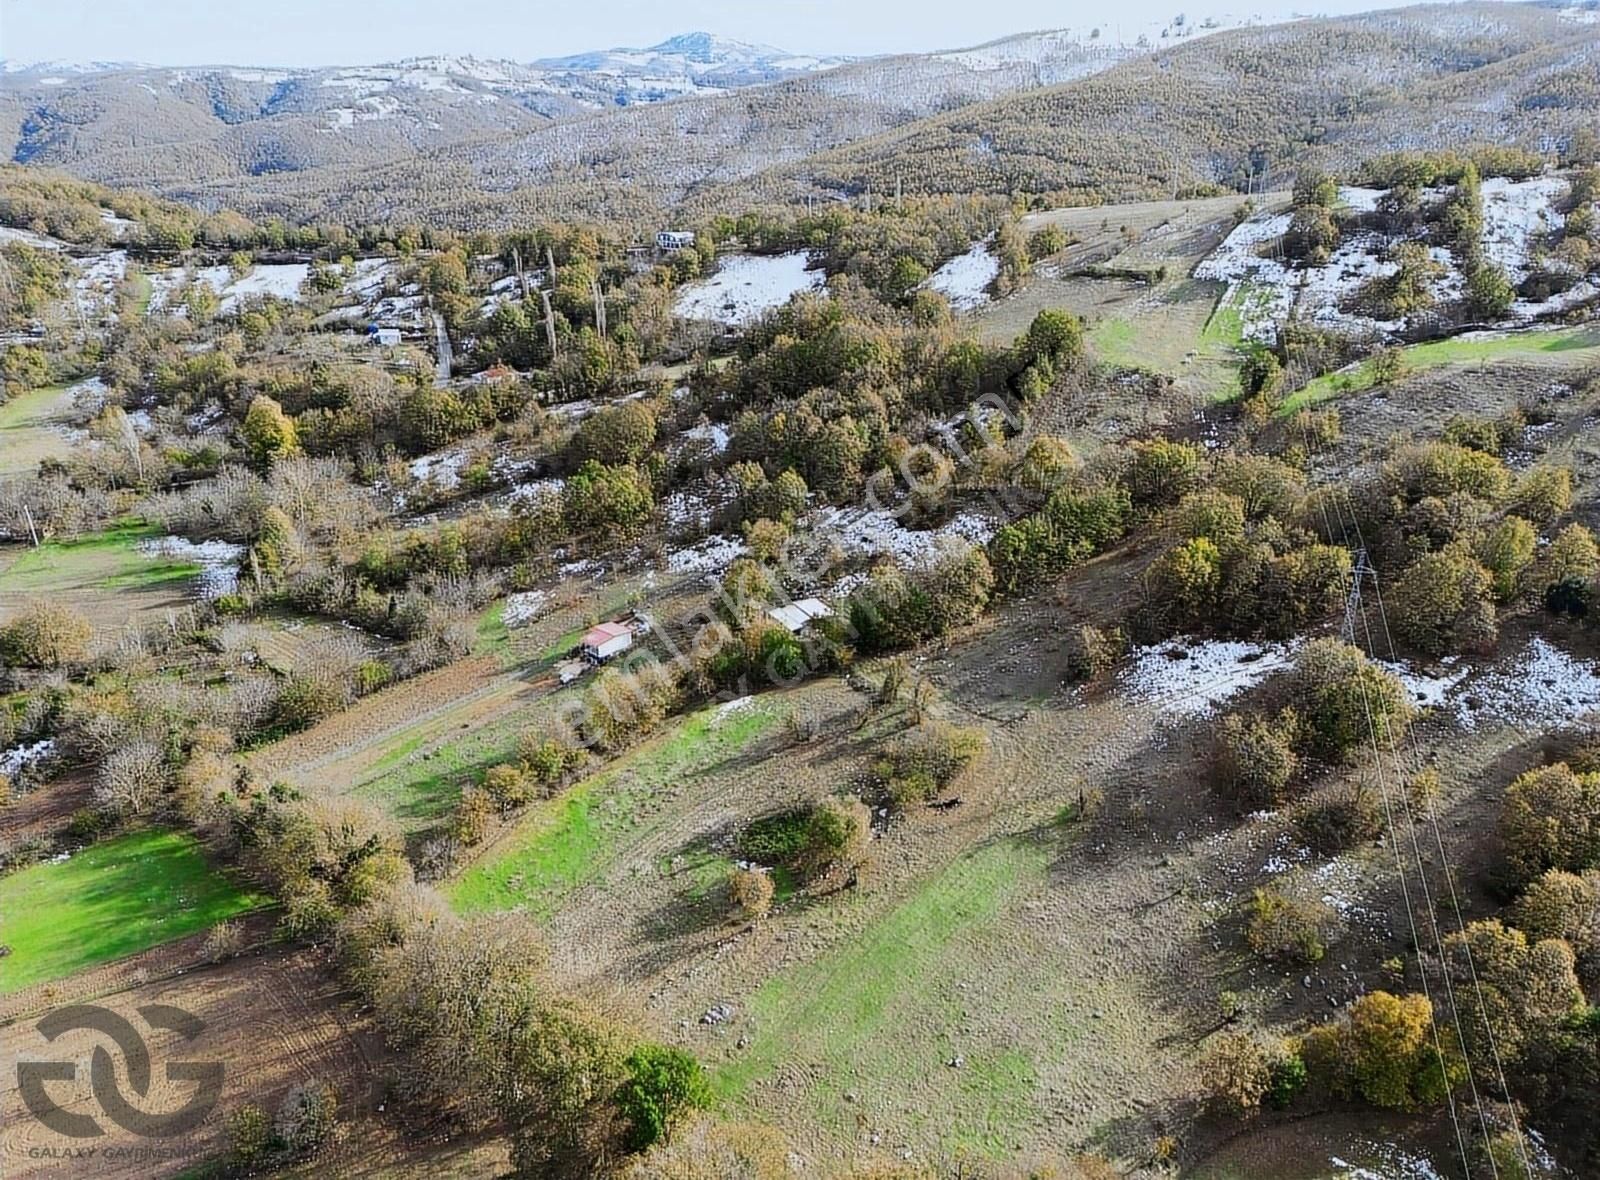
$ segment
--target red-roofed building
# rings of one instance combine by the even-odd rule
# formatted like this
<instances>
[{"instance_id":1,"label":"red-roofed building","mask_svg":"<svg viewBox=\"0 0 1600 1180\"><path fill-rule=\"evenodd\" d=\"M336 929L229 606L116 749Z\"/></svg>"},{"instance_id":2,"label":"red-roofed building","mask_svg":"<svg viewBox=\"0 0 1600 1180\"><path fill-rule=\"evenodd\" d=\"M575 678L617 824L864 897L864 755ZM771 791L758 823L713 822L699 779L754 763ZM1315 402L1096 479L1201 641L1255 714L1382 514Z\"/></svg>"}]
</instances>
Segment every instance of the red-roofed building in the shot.
<instances>
[{"instance_id":1,"label":"red-roofed building","mask_svg":"<svg viewBox=\"0 0 1600 1180\"><path fill-rule=\"evenodd\" d=\"M598 625L588 631L581 640L581 652L584 658L594 663L602 663L632 646L634 632L629 624L618 622L606 622Z\"/></svg>"}]
</instances>

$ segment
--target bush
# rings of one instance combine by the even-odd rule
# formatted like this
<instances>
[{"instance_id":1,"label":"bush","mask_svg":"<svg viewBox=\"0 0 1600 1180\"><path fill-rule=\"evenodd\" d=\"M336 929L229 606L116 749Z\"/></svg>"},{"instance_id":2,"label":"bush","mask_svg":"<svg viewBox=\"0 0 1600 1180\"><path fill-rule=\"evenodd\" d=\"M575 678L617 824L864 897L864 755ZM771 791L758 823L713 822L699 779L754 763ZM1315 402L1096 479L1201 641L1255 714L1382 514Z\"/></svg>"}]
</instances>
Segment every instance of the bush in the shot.
<instances>
[{"instance_id":1,"label":"bush","mask_svg":"<svg viewBox=\"0 0 1600 1180\"><path fill-rule=\"evenodd\" d=\"M959 727L943 722L923 723L894 741L874 765L874 774L878 784L899 807L927 800L947 786L985 747L985 739L981 730Z\"/></svg>"},{"instance_id":2,"label":"bush","mask_svg":"<svg viewBox=\"0 0 1600 1180\"><path fill-rule=\"evenodd\" d=\"M625 1060L626 1079L616 1092L616 1102L627 1124L626 1145L630 1151L643 1151L668 1138L675 1124L688 1113L709 1108L712 1098L711 1087L703 1069L695 1058L680 1049L656 1045L643 1045L631 1052Z\"/></svg>"},{"instance_id":3,"label":"bush","mask_svg":"<svg viewBox=\"0 0 1600 1180\"><path fill-rule=\"evenodd\" d=\"M1066 637L1065 670L1067 679L1076 682L1087 682L1098 678L1109 672L1127 649L1127 638L1120 629L1106 630L1090 625L1073 628Z\"/></svg>"},{"instance_id":4,"label":"bush","mask_svg":"<svg viewBox=\"0 0 1600 1180\"><path fill-rule=\"evenodd\" d=\"M243 948L244 940L243 928L239 923L232 921L223 921L213 926L208 932L201 949L201 956L205 962L213 964L221 963L238 955Z\"/></svg>"},{"instance_id":5,"label":"bush","mask_svg":"<svg viewBox=\"0 0 1600 1180\"><path fill-rule=\"evenodd\" d=\"M821 803L776 814L754 822L741 832L736 841L736 851L741 858L761 865L787 868L803 876L817 875L837 864L848 863L858 858L870 834L870 812L857 800L830 799Z\"/></svg>"},{"instance_id":6,"label":"bush","mask_svg":"<svg viewBox=\"0 0 1600 1180\"><path fill-rule=\"evenodd\" d=\"M1549 524L1568 511L1573 503L1573 481L1570 467L1537 466L1526 471L1518 478L1510 495L1509 506L1521 515L1538 524Z\"/></svg>"},{"instance_id":7,"label":"bush","mask_svg":"<svg viewBox=\"0 0 1600 1180\"><path fill-rule=\"evenodd\" d=\"M1274 806L1282 802L1291 783L1300 770L1300 760L1295 748L1300 736L1298 719L1291 709L1272 719L1231 714L1224 718L1217 735L1215 753L1215 784L1224 796L1251 807Z\"/></svg>"},{"instance_id":8,"label":"bush","mask_svg":"<svg viewBox=\"0 0 1600 1180\"><path fill-rule=\"evenodd\" d=\"M1511 874L1519 882L1530 882L1551 869L1580 873L1600 867L1600 774L1577 775L1564 762L1524 773L1507 790L1500 818L1500 829Z\"/></svg>"},{"instance_id":9,"label":"bush","mask_svg":"<svg viewBox=\"0 0 1600 1180\"><path fill-rule=\"evenodd\" d=\"M1297 709L1310 745L1318 754L1331 759L1343 759L1360 747L1375 741L1381 751L1398 741L1408 727L1414 712L1404 686L1393 676L1368 660L1358 649L1334 639L1320 639L1309 644L1298 657L1295 673Z\"/></svg>"},{"instance_id":10,"label":"bush","mask_svg":"<svg viewBox=\"0 0 1600 1180\"><path fill-rule=\"evenodd\" d=\"M735 868L730 873L728 881L728 892L732 904L741 915L750 919L760 919L770 911L775 896L775 886L770 874L757 869L745 869Z\"/></svg>"},{"instance_id":11,"label":"bush","mask_svg":"<svg viewBox=\"0 0 1600 1180\"><path fill-rule=\"evenodd\" d=\"M1316 963L1325 956L1327 942L1337 928L1337 917L1331 908L1319 902L1293 900L1275 891L1257 889L1247 907L1246 940L1252 951L1265 960L1306 964Z\"/></svg>"},{"instance_id":12,"label":"bush","mask_svg":"<svg viewBox=\"0 0 1600 1180\"><path fill-rule=\"evenodd\" d=\"M10 623L0 628L0 657L12 664L26 668L56 669L86 660L93 631L88 621L71 609L58 603L39 600L28 603Z\"/></svg>"},{"instance_id":13,"label":"bush","mask_svg":"<svg viewBox=\"0 0 1600 1180\"><path fill-rule=\"evenodd\" d=\"M1223 1033L1213 1039L1202 1057L1201 1073L1205 1080L1205 1103L1213 1113L1238 1117L1249 1116L1259 1110L1273 1084L1273 1063L1267 1048L1253 1036L1243 1033Z\"/></svg>"},{"instance_id":14,"label":"bush","mask_svg":"<svg viewBox=\"0 0 1600 1180\"><path fill-rule=\"evenodd\" d=\"M458 843L465 847L475 846L483 840L498 810L494 801L487 790L470 787L462 791L452 816L451 832Z\"/></svg>"},{"instance_id":15,"label":"bush","mask_svg":"<svg viewBox=\"0 0 1600 1180\"><path fill-rule=\"evenodd\" d=\"M1497 1061L1510 1070L1525 1066L1534 1069L1550 1061L1567 1022L1584 1009L1584 995L1575 974L1573 948L1556 938L1531 943L1523 931L1506 927L1497 920L1475 922L1444 940L1443 960L1454 982L1468 1057L1477 1064L1481 1080L1492 1084L1497 1075Z\"/></svg>"},{"instance_id":16,"label":"bush","mask_svg":"<svg viewBox=\"0 0 1600 1180\"><path fill-rule=\"evenodd\" d=\"M1515 905L1513 912L1515 922L1532 940L1561 939L1568 943L1581 963L1591 970L1600 965L1600 871L1592 870L1582 875L1552 869L1533 881Z\"/></svg>"},{"instance_id":17,"label":"bush","mask_svg":"<svg viewBox=\"0 0 1600 1180\"><path fill-rule=\"evenodd\" d=\"M1378 838L1384 828L1384 818L1379 797L1361 785L1337 787L1307 800L1295 813L1293 822L1297 835L1309 847L1322 855L1334 855Z\"/></svg>"},{"instance_id":18,"label":"bush","mask_svg":"<svg viewBox=\"0 0 1600 1180\"><path fill-rule=\"evenodd\" d=\"M296 1086L289 1091L278 1110L274 1122L275 1133L287 1151L298 1156L313 1154L328 1142L337 1126L337 1097L332 1087L324 1081L310 1081Z\"/></svg>"},{"instance_id":19,"label":"bush","mask_svg":"<svg viewBox=\"0 0 1600 1180\"><path fill-rule=\"evenodd\" d=\"M1202 452L1193 444L1158 439L1137 442L1133 445L1131 458L1124 481L1133 503L1142 507L1158 506L1175 503L1197 486L1201 474Z\"/></svg>"},{"instance_id":20,"label":"bush","mask_svg":"<svg viewBox=\"0 0 1600 1180\"><path fill-rule=\"evenodd\" d=\"M519 764L501 764L489 768L483 776L482 792L499 810L502 814L525 806L534 800L535 795L533 777Z\"/></svg>"},{"instance_id":21,"label":"bush","mask_svg":"<svg viewBox=\"0 0 1600 1180\"><path fill-rule=\"evenodd\" d=\"M263 1109L256 1104L244 1104L229 1113L226 1126L227 1153L230 1164L238 1170L250 1170L266 1160L275 1148L272 1123Z\"/></svg>"},{"instance_id":22,"label":"bush","mask_svg":"<svg viewBox=\"0 0 1600 1180\"><path fill-rule=\"evenodd\" d=\"M1498 632L1492 596L1495 581L1489 571L1465 552L1454 548L1424 555L1403 573L1390 595L1389 614L1396 634L1419 650L1436 656L1492 643ZM1508 569L1515 567L1515 555L1507 555Z\"/></svg>"},{"instance_id":23,"label":"bush","mask_svg":"<svg viewBox=\"0 0 1600 1180\"><path fill-rule=\"evenodd\" d=\"M1318 1027L1300 1039L1297 1048L1306 1065L1308 1076L1340 1098L1359 1098L1379 1108L1414 1110L1437 1102L1466 1077L1458 1047L1445 1041L1445 1067L1441 1074L1432 1006L1423 995L1398 997L1382 990L1360 996L1341 1020Z\"/></svg>"},{"instance_id":24,"label":"bush","mask_svg":"<svg viewBox=\"0 0 1600 1180\"><path fill-rule=\"evenodd\" d=\"M1538 537L1532 525L1518 516L1507 516L1478 542L1476 557L1491 576L1494 597L1502 603L1516 596L1522 584L1523 576L1534 560Z\"/></svg>"}]
</instances>

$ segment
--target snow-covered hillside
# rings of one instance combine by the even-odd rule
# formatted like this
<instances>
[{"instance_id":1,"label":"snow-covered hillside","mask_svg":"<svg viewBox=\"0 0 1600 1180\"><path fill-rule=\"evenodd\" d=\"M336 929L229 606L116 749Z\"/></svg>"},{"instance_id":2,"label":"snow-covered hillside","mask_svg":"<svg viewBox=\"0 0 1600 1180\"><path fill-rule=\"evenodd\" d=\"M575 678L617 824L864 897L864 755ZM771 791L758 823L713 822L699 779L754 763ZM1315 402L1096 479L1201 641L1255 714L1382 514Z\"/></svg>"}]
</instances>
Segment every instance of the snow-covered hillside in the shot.
<instances>
[{"instance_id":1,"label":"snow-covered hillside","mask_svg":"<svg viewBox=\"0 0 1600 1180\"><path fill-rule=\"evenodd\" d=\"M1379 208L1383 190L1347 187L1340 189L1340 220L1344 223L1337 244L1326 262L1312 266L1285 259L1282 244L1291 223L1290 211L1264 210L1240 223L1194 273L1196 278L1228 283L1222 306L1240 313L1245 339L1271 344L1291 314L1308 323L1354 334L1393 338L1413 325L1406 319L1380 319L1363 310L1360 297L1372 281L1392 276L1399 270L1394 248L1408 239L1423 245L1438 271L1428 281L1433 304L1428 314L1445 313L1462 302L1467 287L1461 259L1430 236L1426 225L1399 237L1368 228L1368 215ZM1491 177L1482 183L1483 217L1482 256L1502 271L1513 286L1523 283L1538 267L1561 265L1547 256L1547 244L1565 222L1560 208L1570 189L1566 179L1551 174L1520 181ZM1593 278L1574 276L1568 289L1541 298L1516 298L1505 321L1509 327L1559 313L1595 297L1600 290ZM1424 203L1442 202L1449 189L1425 191Z\"/></svg>"}]
</instances>

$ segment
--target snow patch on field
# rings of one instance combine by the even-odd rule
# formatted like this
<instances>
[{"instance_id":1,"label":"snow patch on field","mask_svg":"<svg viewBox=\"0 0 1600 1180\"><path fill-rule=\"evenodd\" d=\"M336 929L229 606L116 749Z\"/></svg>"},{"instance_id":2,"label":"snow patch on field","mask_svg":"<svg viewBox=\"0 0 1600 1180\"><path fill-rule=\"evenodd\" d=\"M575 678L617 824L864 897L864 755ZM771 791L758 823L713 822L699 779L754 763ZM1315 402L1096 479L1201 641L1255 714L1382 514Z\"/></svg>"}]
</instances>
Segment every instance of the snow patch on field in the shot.
<instances>
[{"instance_id":1,"label":"snow patch on field","mask_svg":"<svg viewBox=\"0 0 1600 1180\"><path fill-rule=\"evenodd\" d=\"M197 578L199 595L205 599L213 599L237 590L239 573L238 564L245 551L243 546L217 540L196 543L175 535L140 542L137 548L140 553L150 556L164 557L201 566Z\"/></svg>"},{"instance_id":2,"label":"snow patch on field","mask_svg":"<svg viewBox=\"0 0 1600 1180\"><path fill-rule=\"evenodd\" d=\"M86 315L94 315L112 306L116 295L127 273L128 255L125 250L115 250L78 261L79 274L73 285L74 302L79 311Z\"/></svg>"},{"instance_id":3,"label":"snow patch on field","mask_svg":"<svg viewBox=\"0 0 1600 1180\"><path fill-rule=\"evenodd\" d=\"M1541 637L1533 637L1520 651L1491 666L1478 668L1453 658L1442 662L1437 670L1422 670L1403 662L1383 665L1400 679L1417 705L1438 710L1465 731L1487 724L1512 723L1562 724L1576 721L1600 708L1600 668L1593 661L1576 658Z\"/></svg>"},{"instance_id":4,"label":"snow patch on field","mask_svg":"<svg viewBox=\"0 0 1600 1180\"><path fill-rule=\"evenodd\" d=\"M710 536L692 546L671 552L667 558L667 571L678 574L700 573L709 574L719 574L748 551L744 542L736 538L721 536Z\"/></svg>"},{"instance_id":5,"label":"snow patch on field","mask_svg":"<svg viewBox=\"0 0 1600 1180\"><path fill-rule=\"evenodd\" d=\"M1529 274L1532 251L1539 238L1560 228L1564 222L1563 216L1554 206L1555 199L1566 192L1568 184L1558 177L1538 177L1519 182L1492 176L1481 183L1484 212L1482 241L1485 257L1502 267L1515 286Z\"/></svg>"},{"instance_id":6,"label":"snow patch on field","mask_svg":"<svg viewBox=\"0 0 1600 1180\"><path fill-rule=\"evenodd\" d=\"M999 262L988 249L987 243L977 243L966 253L953 257L940 266L927 281L927 287L946 296L953 310L964 311L975 309L989 301L987 290L999 273Z\"/></svg>"},{"instance_id":7,"label":"snow patch on field","mask_svg":"<svg viewBox=\"0 0 1600 1180\"><path fill-rule=\"evenodd\" d=\"M863 558L891 556L903 565L926 566L945 546L986 545L997 529L989 518L970 512L962 513L937 529L921 531L906 528L895 514L887 510L846 507L825 507L812 514L809 527L818 535L831 535L848 556Z\"/></svg>"},{"instance_id":8,"label":"snow patch on field","mask_svg":"<svg viewBox=\"0 0 1600 1180\"><path fill-rule=\"evenodd\" d=\"M822 271L808 269L811 259L809 252L799 251L777 256L736 255L725 258L711 277L687 285L680 291L675 308L676 315L686 319L708 320L734 327L747 325L771 310L784 305L798 292L821 289L826 279Z\"/></svg>"},{"instance_id":9,"label":"snow patch on field","mask_svg":"<svg viewBox=\"0 0 1600 1180\"><path fill-rule=\"evenodd\" d=\"M502 616L503 624L509 628L520 627L537 619L544 611L548 604L548 593L541 591L527 591L509 595L505 601Z\"/></svg>"},{"instance_id":10,"label":"snow patch on field","mask_svg":"<svg viewBox=\"0 0 1600 1180\"><path fill-rule=\"evenodd\" d=\"M1329 1163L1339 1170L1340 1180L1444 1180L1444 1175L1427 1157L1408 1151L1390 1143L1362 1145L1369 1164L1363 1165L1350 1162L1336 1155L1330 1156Z\"/></svg>"},{"instance_id":11,"label":"snow patch on field","mask_svg":"<svg viewBox=\"0 0 1600 1180\"><path fill-rule=\"evenodd\" d=\"M0 752L0 776L10 779L16 777L25 770L49 757L55 751L55 741L46 739L30 745L24 744Z\"/></svg>"},{"instance_id":12,"label":"snow patch on field","mask_svg":"<svg viewBox=\"0 0 1600 1180\"><path fill-rule=\"evenodd\" d=\"M1291 667L1297 644L1261 644L1241 641L1209 640L1191 643L1176 639L1134 649L1121 681L1122 694L1133 703L1156 705L1165 717L1196 718L1213 715L1221 703L1264 682L1271 674Z\"/></svg>"}]
</instances>

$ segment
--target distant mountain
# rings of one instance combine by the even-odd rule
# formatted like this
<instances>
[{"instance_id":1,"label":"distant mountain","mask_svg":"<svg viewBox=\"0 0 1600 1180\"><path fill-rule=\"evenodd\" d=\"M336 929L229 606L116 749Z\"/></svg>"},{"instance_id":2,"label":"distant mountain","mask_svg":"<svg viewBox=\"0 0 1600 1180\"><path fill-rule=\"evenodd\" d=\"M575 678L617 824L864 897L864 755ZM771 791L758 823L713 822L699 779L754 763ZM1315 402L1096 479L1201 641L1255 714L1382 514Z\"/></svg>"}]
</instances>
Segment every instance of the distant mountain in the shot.
<instances>
[{"instance_id":1,"label":"distant mountain","mask_svg":"<svg viewBox=\"0 0 1600 1180\"><path fill-rule=\"evenodd\" d=\"M431 219L473 229L553 216L631 217L650 224L674 206L694 214L804 196L849 197L865 191L1024 192L1075 190L1086 200L1155 195L1177 188L1282 181L1308 156L1336 165L1383 150L1484 140L1547 148L1600 118L1600 27L1586 6L1462 2L1268 26L1204 17L1143 28L1113 24L1013 35L975 48L854 60L837 66L696 33L641 50L616 50L528 64L461 57L426 57L380 66L301 70L242 69L114 70L73 77L0 76L0 149L15 159L207 206L228 205L256 217L357 222ZM803 72L761 85L754 78L799 63Z\"/></svg>"},{"instance_id":2,"label":"distant mountain","mask_svg":"<svg viewBox=\"0 0 1600 1180\"><path fill-rule=\"evenodd\" d=\"M651 93L692 83L684 92L731 88L774 81L837 66L852 60L848 57L799 55L769 46L744 43L702 32L679 35L645 49L620 48L536 61L533 66L550 72L608 76L625 80L619 96L635 92Z\"/></svg>"}]
</instances>

